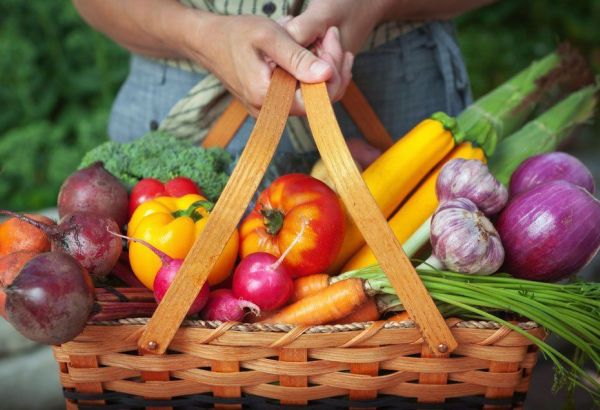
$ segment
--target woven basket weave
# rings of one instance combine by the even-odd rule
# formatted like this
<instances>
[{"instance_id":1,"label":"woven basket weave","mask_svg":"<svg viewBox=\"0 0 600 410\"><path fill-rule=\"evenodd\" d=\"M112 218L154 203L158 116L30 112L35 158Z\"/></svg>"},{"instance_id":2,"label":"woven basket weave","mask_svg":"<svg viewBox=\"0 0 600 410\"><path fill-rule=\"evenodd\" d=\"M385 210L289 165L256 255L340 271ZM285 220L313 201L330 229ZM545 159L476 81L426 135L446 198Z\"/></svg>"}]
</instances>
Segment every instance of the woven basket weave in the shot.
<instances>
[{"instance_id":1,"label":"woven basket weave","mask_svg":"<svg viewBox=\"0 0 600 410\"><path fill-rule=\"evenodd\" d=\"M165 296L150 319L130 319L105 323L92 323L73 341L54 347L68 408L142 408L146 409L185 408L250 408L263 409L302 406L310 408L420 408L518 408L522 403L536 359L536 350L529 338L495 323L443 318L390 229L357 170L339 129L324 84L301 85L310 126L323 161L349 214L375 255L413 321L397 322L383 321L314 327L282 325L223 323L184 320L187 311L236 226L261 179L280 139L296 88L296 81L281 69L276 68L264 103L249 141L225 189ZM356 88L349 89L354 101L344 105L361 129L374 131L382 147L391 140ZM220 119L207 140L217 140L242 123L246 112L235 103L225 112L231 115ZM545 338L545 332L533 323L519 323L523 330L539 338Z\"/></svg>"},{"instance_id":2,"label":"woven basket weave","mask_svg":"<svg viewBox=\"0 0 600 410\"><path fill-rule=\"evenodd\" d=\"M67 408L134 408L191 408L242 408L276 408L280 405L307 405L311 407L340 408L373 406L379 408L415 408L416 403L445 403L446 408L518 408L522 403L537 356L536 349L526 337L492 322L447 320L460 346L449 356L432 358L412 321L360 323L344 325L297 327L286 325L243 324L196 321L186 321L177 333L164 356L142 356L137 354L137 341L147 319L128 319L91 325L75 340L53 349L60 368L60 376L67 400ZM543 338L545 332L530 321L519 325L533 335ZM431 408L445 408L440 404ZM239 399L223 400L218 397Z\"/></svg>"}]
</instances>

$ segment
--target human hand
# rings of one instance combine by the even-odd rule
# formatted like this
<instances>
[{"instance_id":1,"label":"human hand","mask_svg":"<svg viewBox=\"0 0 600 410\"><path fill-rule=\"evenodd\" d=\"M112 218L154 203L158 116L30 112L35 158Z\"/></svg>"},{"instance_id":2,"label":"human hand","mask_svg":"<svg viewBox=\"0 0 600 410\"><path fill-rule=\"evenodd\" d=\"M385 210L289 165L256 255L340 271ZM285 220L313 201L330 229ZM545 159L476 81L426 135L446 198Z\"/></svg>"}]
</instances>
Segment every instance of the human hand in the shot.
<instances>
[{"instance_id":1,"label":"human hand","mask_svg":"<svg viewBox=\"0 0 600 410\"><path fill-rule=\"evenodd\" d=\"M374 28L383 18L385 13L390 6L385 1L343 0L312 0L304 12L285 24L286 29L299 44L306 46L313 43L317 38L322 38L330 27L339 27L341 43L343 50L356 54Z\"/></svg>"},{"instance_id":2,"label":"human hand","mask_svg":"<svg viewBox=\"0 0 600 410\"><path fill-rule=\"evenodd\" d=\"M264 101L274 66L279 65L300 81L313 83L331 80L342 84L343 53L337 51L332 43L336 41L333 33L324 37L322 43L333 51L325 54L317 46L316 55L296 42L281 25L267 18L255 16L229 16L209 15L202 13L195 30L190 31L185 40L185 49L188 57L198 62L212 72L222 81L226 88L244 104L251 115L256 116ZM300 99L296 97L291 111L291 115L305 115ZM346 69L349 76L351 64ZM210 38L203 34L210 33Z\"/></svg>"}]
</instances>

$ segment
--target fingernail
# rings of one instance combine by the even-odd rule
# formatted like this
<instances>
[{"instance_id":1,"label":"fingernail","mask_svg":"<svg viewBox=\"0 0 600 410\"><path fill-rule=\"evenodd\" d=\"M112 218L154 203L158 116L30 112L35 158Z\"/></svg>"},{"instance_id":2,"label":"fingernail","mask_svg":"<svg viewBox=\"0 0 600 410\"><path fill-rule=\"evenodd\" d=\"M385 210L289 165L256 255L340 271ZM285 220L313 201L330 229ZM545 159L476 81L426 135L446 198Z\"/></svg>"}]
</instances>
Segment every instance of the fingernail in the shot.
<instances>
[{"instance_id":1,"label":"fingernail","mask_svg":"<svg viewBox=\"0 0 600 410\"><path fill-rule=\"evenodd\" d=\"M310 67L310 72L315 75L318 76L324 75L326 71L329 70L330 66L326 63L320 60L316 60L318 61L313 62Z\"/></svg>"},{"instance_id":2,"label":"fingernail","mask_svg":"<svg viewBox=\"0 0 600 410\"><path fill-rule=\"evenodd\" d=\"M332 26L332 30L337 40L338 39L339 41L340 37L340 33L338 27L334 26L333 28Z\"/></svg>"}]
</instances>

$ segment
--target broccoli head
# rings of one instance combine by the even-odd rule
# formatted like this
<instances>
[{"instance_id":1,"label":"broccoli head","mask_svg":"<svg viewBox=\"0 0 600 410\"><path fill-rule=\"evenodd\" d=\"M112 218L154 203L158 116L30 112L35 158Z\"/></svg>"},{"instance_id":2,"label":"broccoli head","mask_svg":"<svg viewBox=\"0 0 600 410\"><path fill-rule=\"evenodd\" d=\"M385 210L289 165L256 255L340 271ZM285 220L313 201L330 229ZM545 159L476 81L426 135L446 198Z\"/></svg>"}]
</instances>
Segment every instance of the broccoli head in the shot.
<instances>
[{"instance_id":1,"label":"broccoli head","mask_svg":"<svg viewBox=\"0 0 600 410\"><path fill-rule=\"evenodd\" d=\"M150 177L158 179L164 182L178 176L184 176L190 178L196 182L211 201L215 201L222 191L229 177L230 165L233 159L228 152L220 148L210 148L206 149L178 139L162 131L151 131L138 139L128 143L106 142L87 152L78 168L86 167L97 161L102 161L106 170L119 179L130 189L141 179Z\"/></svg>"}]
</instances>

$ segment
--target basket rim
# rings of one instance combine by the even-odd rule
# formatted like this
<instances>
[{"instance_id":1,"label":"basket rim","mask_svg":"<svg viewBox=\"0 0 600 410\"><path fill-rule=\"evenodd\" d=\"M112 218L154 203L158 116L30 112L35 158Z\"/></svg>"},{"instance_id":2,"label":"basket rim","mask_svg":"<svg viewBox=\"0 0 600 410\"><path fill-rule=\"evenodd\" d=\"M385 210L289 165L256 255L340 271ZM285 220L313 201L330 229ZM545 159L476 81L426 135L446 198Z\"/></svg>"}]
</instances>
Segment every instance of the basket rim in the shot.
<instances>
[{"instance_id":1,"label":"basket rim","mask_svg":"<svg viewBox=\"0 0 600 410\"><path fill-rule=\"evenodd\" d=\"M252 323L211 321L202 320L187 319L182 322L181 327L187 327L213 330L227 325L227 330L250 333L261 332L287 333L300 327L306 328L301 332L305 334L326 333L341 333L367 329L376 323L386 322L382 324L382 329L415 329L416 325L413 320L395 321L379 321L357 322L345 324L341 324L306 326L302 326L290 324ZM447 318L448 327L471 329L497 330L505 326L502 324L494 321L474 320L465 320L457 318ZM108 321L88 322L87 326L104 326L147 325L151 318L141 317L139 318L130 318ZM511 322L525 331L540 328L539 324L533 321Z\"/></svg>"}]
</instances>

